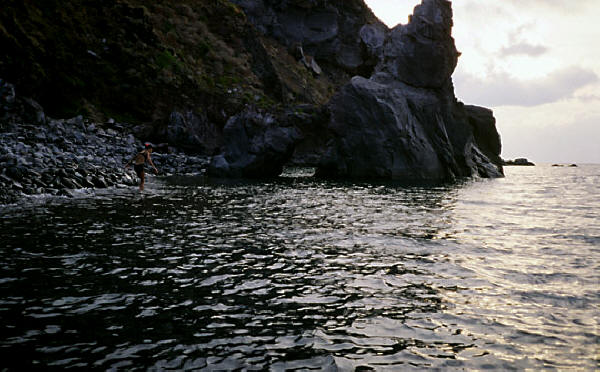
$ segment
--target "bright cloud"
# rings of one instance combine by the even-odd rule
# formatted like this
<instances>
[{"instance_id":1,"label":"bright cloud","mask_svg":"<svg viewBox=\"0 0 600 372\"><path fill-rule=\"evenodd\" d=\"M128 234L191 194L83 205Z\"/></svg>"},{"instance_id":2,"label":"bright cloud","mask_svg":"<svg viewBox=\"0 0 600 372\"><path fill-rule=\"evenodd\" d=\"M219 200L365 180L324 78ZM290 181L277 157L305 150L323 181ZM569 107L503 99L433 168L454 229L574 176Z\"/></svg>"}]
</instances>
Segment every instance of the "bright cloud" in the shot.
<instances>
[{"instance_id":1,"label":"bright cloud","mask_svg":"<svg viewBox=\"0 0 600 372\"><path fill-rule=\"evenodd\" d=\"M529 0L525 1L521 0L503 0L503 2L511 4L516 7L523 8L530 10L540 10L538 9L556 11L569 14L576 14L591 9L598 5L596 0L579 0L575 1L555 0Z\"/></svg>"},{"instance_id":2,"label":"bright cloud","mask_svg":"<svg viewBox=\"0 0 600 372\"><path fill-rule=\"evenodd\" d=\"M416 0L367 0L366 3L377 17L389 27L391 28L400 23L405 24L408 22L408 15L412 14L414 7L422 1Z\"/></svg>"},{"instance_id":3,"label":"bright cloud","mask_svg":"<svg viewBox=\"0 0 600 372\"><path fill-rule=\"evenodd\" d=\"M494 110L494 114L499 124L503 147L502 156L506 159L513 159L519 157L525 157L541 163L597 163L600 158L600 147L597 143L597 139L600 138L600 110L587 111L587 104L574 101L555 104L564 110L558 113L551 110L537 110L533 113L530 108L505 106ZM577 115L573 111L572 107L579 107Z\"/></svg>"},{"instance_id":4,"label":"bright cloud","mask_svg":"<svg viewBox=\"0 0 600 372\"><path fill-rule=\"evenodd\" d=\"M598 81L598 76L592 71L576 67L570 67L555 72L545 77L531 80L522 80L511 76L505 72L491 75L484 79L458 71L454 77L457 95L467 102L493 107L509 105L522 106L534 106L554 102L572 97L577 90Z\"/></svg>"},{"instance_id":5,"label":"bright cloud","mask_svg":"<svg viewBox=\"0 0 600 372\"><path fill-rule=\"evenodd\" d=\"M547 52L548 48L541 45L535 45L524 42L519 43L515 44L502 48L500 52L501 57L505 56L518 55L527 55L533 57L539 56Z\"/></svg>"}]
</instances>

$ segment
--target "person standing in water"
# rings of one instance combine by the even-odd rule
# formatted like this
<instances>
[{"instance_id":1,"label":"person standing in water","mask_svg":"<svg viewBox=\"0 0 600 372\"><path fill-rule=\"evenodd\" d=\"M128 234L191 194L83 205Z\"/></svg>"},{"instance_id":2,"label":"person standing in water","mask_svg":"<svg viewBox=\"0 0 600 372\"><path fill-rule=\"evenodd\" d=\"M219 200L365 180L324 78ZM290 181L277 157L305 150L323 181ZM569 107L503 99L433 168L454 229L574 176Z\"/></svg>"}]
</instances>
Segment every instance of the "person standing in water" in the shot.
<instances>
[{"instance_id":1,"label":"person standing in water","mask_svg":"<svg viewBox=\"0 0 600 372\"><path fill-rule=\"evenodd\" d=\"M125 166L125 168L129 168L132 163L134 164L134 169L137 175L140 179L139 189L142 191L144 190L145 178L144 168L146 161L153 167L155 174L158 174L158 171L151 159L151 154L153 150L153 146L149 143L145 143L144 149L136 154Z\"/></svg>"}]
</instances>

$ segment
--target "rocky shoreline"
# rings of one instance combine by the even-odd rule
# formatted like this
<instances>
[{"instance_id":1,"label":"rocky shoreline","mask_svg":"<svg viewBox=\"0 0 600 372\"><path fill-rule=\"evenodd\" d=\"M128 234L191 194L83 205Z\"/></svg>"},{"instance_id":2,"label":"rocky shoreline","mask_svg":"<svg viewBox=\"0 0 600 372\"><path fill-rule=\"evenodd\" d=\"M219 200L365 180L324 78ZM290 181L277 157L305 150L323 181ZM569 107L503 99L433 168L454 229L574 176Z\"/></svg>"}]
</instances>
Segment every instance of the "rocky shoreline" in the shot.
<instances>
[{"instance_id":1,"label":"rocky shoreline","mask_svg":"<svg viewBox=\"0 0 600 372\"><path fill-rule=\"evenodd\" d=\"M264 0L222 1L183 8L169 4L144 7L126 1L120 6L103 6L99 23L85 22L89 36L105 31L101 25L114 19L131 20L133 24L114 23L115 34L96 40L79 39L79 25L56 25L48 16L55 8L41 4L29 4L30 14L43 14L46 26L57 33L40 34L63 48L66 54L51 53L29 44L41 35L27 33L9 38L13 49L6 62L0 61L0 77L8 77L21 91L15 96L15 87L0 78L0 183L2 204L32 194L69 195L72 189L135 186L135 173L122 167L142 145L141 139L168 143L152 155L161 174L201 174L223 178L270 178L279 176L286 164L314 168L316 178L398 180L405 182L451 182L464 177L503 177L501 142L492 110L462 103L455 95L452 77L459 55L452 36L453 14L449 0L423 0L415 7L409 22L389 29L374 16L363 0L310 2L297 0L281 3ZM87 50L89 66L71 65L74 50ZM13 8L13 18L38 27L38 21ZM165 19L179 20L181 29L176 32L161 30ZM195 55L200 35L212 40L201 55ZM72 117L60 120L48 118L39 103L23 96L35 98L55 117ZM22 56L22 45L29 45L30 55ZM74 44L62 44L65 31ZM76 6L76 14L89 8ZM194 27L182 27L195 19ZM60 73L56 81L46 79Z\"/></svg>"},{"instance_id":2,"label":"rocky shoreline","mask_svg":"<svg viewBox=\"0 0 600 372\"><path fill-rule=\"evenodd\" d=\"M142 146L142 142L133 135L128 127L110 120L106 123L94 123L80 116L69 119L52 119L46 117L40 105L29 99L16 97L12 85L2 82L2 109L0 113L0 194L0 204L13 203L29 195L47 194L52 195L71 196L73 190L115 187L135 187L138 181L134 171L130 168L125 170L124 165ZM187 155L173 147L163 146L151 156L161 175L186 174L204 174L208 164L208 157Z\"/></svg>"}]
</instances>

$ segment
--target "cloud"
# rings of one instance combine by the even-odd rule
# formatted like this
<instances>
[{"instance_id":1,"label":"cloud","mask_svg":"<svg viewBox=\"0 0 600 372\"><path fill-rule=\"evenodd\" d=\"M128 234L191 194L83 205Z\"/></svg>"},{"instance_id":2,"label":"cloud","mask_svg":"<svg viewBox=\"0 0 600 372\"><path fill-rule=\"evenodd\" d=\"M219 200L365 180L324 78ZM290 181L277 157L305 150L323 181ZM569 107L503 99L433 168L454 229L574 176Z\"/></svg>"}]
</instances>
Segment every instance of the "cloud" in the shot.
<instances>
[{"instance_id":1,"label":"cloud","mask_svg":"<svg viewBox=\"0 0 600 372\"><path fill-rule=\"evenodd\" d=\"M600 95L590 94L585 94L583 95L578 95L576 98L581 101L584 102L596 102L600 101Z\"/></svg>"},{"instance_id":2,"label":"cloud","mask_svg":"<svg viewBox=\"0 0 600 372\"><path fill-rule=\"evenodd\" d=\"M498 117L500 134L502 139L502 156L507 159L513 159L517 157L526 157L534 162L555 163L600 163L600 147L596 141L600 136L600 115L577 119L560 125L554 125L543 127L530 127L524 122L519 125L502 125L511 118ZM522 116L513 119L517 121L523 120Z\"/></svg>"},{"instance_id":3,"label":"cloud","mask_svg":"<svg viewBox=\"0 0 600 372\"><path fill-rule=\"evenodd\" d=\"M524 55L532 57L540 56L548 51L548 48L542 45L535 45L523 40L523 36L536 33L536 23L526 23L519 26L508 34L509 45L500 49L499 53L500 57L506 57L514 55Z\"/></svg>"},{"instance_id":4,"label":"cloud","mask_svg":"<svg viewBox=\"0 0 600 372\"><path fill-rule=\"evenodd\" d=\"M489 24L489 22L501 19L503 20L512 19L513 15L503 6L501 2L492 1L484 2L480 0L469 0L462 2L456 2L452 3L453 10L457 11L462 15L469 18L473 21L479 21L483 24ZM494 18L490 18L489 14L494 14Z\"/></svg>"},{"instance_id":5,"label":"cloud","mask_svg":"<svg viewBox=\"0 0 600 372\"><path fill-rule=\"evenodd\" d=\"M398 24L406 24L408 21L408 15L412 14L415 6L421 3L421 0L405 0L401 1L393 0L365 0L365 2L375 15L390 28L395 26Z\"/></svg>"},{"instance_id":6,"label":"cloud","mask_svg":"<svg viewBox=\"0 0 600 372\"><path fill-rule=\"evenodd\" d=\"M499 52L501 56L521 55L525 55L533 57L539 56L547 52L548 48L544 46L540 45L536 45L530 44L526 42L519 42L521 43L514 44L507 47L503 47Z\"/></svg>"},{"instance_id":7,"label":"cloud","mask_svg":"<svg viewBox=\"0 0 600 372\"><path fill-rule=\"evenodd\" d=\"M528 80L519 80L504 72L492 74L486 78L482 79L459 70L454 74L453 78L458 97L472 103L488 106L534 106L554 102L572 97L577 90L590 84L597 82L599 78L593 71L574 66L556 71L543 78Z\"/></svg>"},{"instance_id":8,"label":"cloud","mask_svg":"<svg viewBox=\"0 0 600 372\"><path fill-rule=\"evenodd\" d=\"M580 0L576 1L554 0L529 0L525 1L521 0L504 0L505 3L513 4L517 9L521 9L525 8L542 10L547 9L564 13L574 13L579 12L587 8L593 7L597 5L597 0Z\"/></svg>"}]
</instances>

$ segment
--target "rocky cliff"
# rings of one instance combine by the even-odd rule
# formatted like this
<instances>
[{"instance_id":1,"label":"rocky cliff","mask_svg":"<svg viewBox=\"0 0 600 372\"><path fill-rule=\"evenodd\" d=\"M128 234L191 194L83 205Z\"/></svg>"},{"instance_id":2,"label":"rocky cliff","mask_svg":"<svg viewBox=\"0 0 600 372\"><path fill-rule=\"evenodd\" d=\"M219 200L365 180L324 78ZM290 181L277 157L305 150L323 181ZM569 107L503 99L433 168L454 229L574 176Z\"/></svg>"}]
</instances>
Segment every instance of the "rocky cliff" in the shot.
<instances>
[{"instance_id":1,"label":"rocky cliff","mask_svg":"<svg viewBox=\"0 0 600 372\"><path fill-rule=\"evenodd\" d=\"M56 118L81 114L101 126L112 118L142 139L166 141L190 153L214 156L208 172L220 176L264 177L277 175L286 163L315 166L319 176L353 178L361 177L418 180L444 180L473 175L501 177L500 142L491 110L462 104L455 98L451 78L459 56L451 36L452 10L448 0L425 0L416 7L410 23L389 29L376 18L362 0L197 0L167 1L109 0L101 2L86 0L27 2L8 0L0 13L0 44L5 52L0 57L0 77L14 83L20 96L29 96L44 106L46 114Z\"/></svg>"},{"instance_id":2,"label":"rocky cliff","mask_svg":"<svg viewBox=\"0 0 600 372\"><path fill-rule=\"evenodd\" d=\"M296 164L316 165L318 176L332 178L377 178L411 180L447 180L465 176L501 177L500 141L491 110L464 105L455 98L451 77L459 56L451 35L452 11L450 2L445 0L425 0L416 7L409 23L389 30L376 19L353 16L352 10L360 8L362 2L300 1L238 0L238 4L249 14L249 18L262 33L274 38L288 47L300 47L313 55L317 63L355 75L334 94L318 115L310 115L312 125L295 127L287 133L285 151L269 151L268 160L261 156L248 144L244 152L225 150L213 163L210 169L214 174L255 175L254 169L261 168L260 164L278 164L277 170L290 159L290 147L295 149L291 158ZM265 125L258 132L256 124L249 125L246 116L230 120L225 127L245 128L246 144L263 141L273 124ZM285 118L280 118L279 123L286 123ZM248 137L248 132L259 134Z\"/></svg>"},{"instance_id":3,"label":"rocky cliff","mask_svg":"<svg viewBox=\"0 0 600 372\"><path fill-rule=\"evenodd\" d=\"M483 142L496 131L486 131L482 128L489 123L489 117L484 119L484 114L476 109L467 109L455 99L451 78L459 56L451 36L452 14L450 2L443 0L425 0L416 7L408 25L399 25L387 32L378 55L379 61L371 78L355 77L329 102L332 117L328 125L333 134L327 145L326 155L319 164L318 175L341 177L376 177L398 179L431 180L451 179L475 174L485 177L501 176L501 166L492 162L499 153L500 148ZM478 145L476 133L483 144Z\"/></svg>"},{"instance_id":4,"label":"rocky cliff","mask_svg":"<svg viewBox=\"0 0 600 372\"><path fill-rule=\"evenodd\" d=\"M339 84L315 73L289 52L285 46L257 32L240 8L227 0L195 0L169 1L108 0L100 2L89 0L44 1L40 2L8 0L3 3L0 15L0 77L15 85L19 96L31 97L42 105L51 117L70 117L81 115L102 123L110 118L137 127L138 135L147 139L164 140L184 146L187 151L212 154L220 145L222 128L228 119L249 105L271 111L292 104L324 104Z\"/></svg>"}]
</instances>

